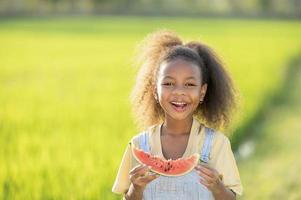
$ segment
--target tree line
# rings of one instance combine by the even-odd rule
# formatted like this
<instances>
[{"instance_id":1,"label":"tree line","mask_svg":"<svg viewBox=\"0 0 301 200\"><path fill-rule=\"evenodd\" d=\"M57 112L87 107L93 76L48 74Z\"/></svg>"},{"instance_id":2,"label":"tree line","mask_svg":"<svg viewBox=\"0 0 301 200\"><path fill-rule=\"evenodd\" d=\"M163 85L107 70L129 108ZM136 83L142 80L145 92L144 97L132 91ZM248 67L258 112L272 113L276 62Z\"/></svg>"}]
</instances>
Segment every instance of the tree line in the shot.
<instances>
[{"instance_id":1,"label":"tree line","mask_svg":"<svg viewBox=\"0 0 301 200\"><path fill-rule=\"evenodd\" d=\"M40 15L63 14L127 14L150 15L222 15L255 16L273 16L296 17L301 17L301 0L246 0L242 1L238 0L0 0L0 15L13 15Z\"/></svg>"}]
</instances>

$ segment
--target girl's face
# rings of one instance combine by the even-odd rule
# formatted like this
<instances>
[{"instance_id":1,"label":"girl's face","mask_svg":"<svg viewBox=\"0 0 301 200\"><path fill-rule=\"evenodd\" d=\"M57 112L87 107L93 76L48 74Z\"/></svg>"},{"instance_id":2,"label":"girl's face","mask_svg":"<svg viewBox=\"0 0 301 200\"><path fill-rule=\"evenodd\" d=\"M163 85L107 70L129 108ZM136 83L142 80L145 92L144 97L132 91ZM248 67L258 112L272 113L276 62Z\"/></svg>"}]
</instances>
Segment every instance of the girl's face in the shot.
<instances>
[{"instance_id":1,"label":"girl's face","mask_svg":"<svg viewBox=\"0 0 301 200\"><path fill-rule=\"evenodd\" d=\"M155 85L153 93L158 100L161 106L165 113L165 117L170 117L176 120L182 120L193 115L199 104L203 99L205 95L207 87L207 83L202 85L201 72L198 66L192 62L186 61L182 59L176 59L169 62L163 62L160 66L158 73L157 81Z\"/></svg>"}]
</instances>

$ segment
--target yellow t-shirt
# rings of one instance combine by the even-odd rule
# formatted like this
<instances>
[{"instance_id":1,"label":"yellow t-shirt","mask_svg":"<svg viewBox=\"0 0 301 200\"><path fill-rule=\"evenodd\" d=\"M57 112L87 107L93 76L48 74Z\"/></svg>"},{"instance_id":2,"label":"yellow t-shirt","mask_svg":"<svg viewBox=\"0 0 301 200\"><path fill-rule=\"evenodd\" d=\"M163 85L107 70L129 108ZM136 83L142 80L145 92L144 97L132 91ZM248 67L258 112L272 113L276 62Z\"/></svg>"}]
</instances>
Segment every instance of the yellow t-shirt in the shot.
<instances>
[{"instance_id":1,"label":"yellow t-shirt","mask_svg":"<svg viewBox=\"0 0 301 200\"><path fill-rule=\"evenodd\" d=\"M236 194L241 195L242 193L242 187L238 170L229 139L223 134L215 130L210 157L209 165L217 170L221 174L223 175L223 181L226 187L227 187L234 191ZM128 144L125 151L112 189L112 192L119 194L124 194L128 189L130 185L129 174L130 170L135 166L139 165L138 161L133 157L130 145ZM186 149L183 155L183 158L186 158L195 153L201 153L201 151L205 136L205 126L201 123L194 117ZM151 154L164 158L161 147L160 131L161 129L162 123L149 127L147 130L149 134L149 142ZM140 133L132 138L130 142L139 147L139 139Z\"/></svg>"}]
</instances>

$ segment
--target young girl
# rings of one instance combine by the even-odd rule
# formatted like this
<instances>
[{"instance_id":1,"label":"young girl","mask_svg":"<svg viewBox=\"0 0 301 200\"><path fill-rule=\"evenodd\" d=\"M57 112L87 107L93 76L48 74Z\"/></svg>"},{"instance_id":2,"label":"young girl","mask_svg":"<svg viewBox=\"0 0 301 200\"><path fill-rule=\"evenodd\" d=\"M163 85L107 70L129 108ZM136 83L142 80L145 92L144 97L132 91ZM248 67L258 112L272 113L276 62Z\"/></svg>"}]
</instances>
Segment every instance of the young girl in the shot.
<instances>
[{"instance_id":1,"label":"young girl","mask_svg":"<svg viewBox=\"0 0 301 200\"><path fill-rule=\"evenodd\" d=\"M149 35L141 45L139 63L141 67L138 74L136 84L131 95L133 110L139 126L142 131L131 140L125 151L112 191L123 195L124 199L169 200L196 200L219 199L236 199L236 195L242 195L242 187L238 171L228 138L220 132L215 130L228 125L230 114L235 105L235 90L228 74L215 54L208 46L196 41L184 43L174 32L162 30ZM148 166L140 165L133 156L130 145L133 145L160 157L166 159L186 158L195 153L200 153L202 161L190 172L184 175L175 177L164 176L146 172L150 170Z\"/></svg>"}]
</instances>

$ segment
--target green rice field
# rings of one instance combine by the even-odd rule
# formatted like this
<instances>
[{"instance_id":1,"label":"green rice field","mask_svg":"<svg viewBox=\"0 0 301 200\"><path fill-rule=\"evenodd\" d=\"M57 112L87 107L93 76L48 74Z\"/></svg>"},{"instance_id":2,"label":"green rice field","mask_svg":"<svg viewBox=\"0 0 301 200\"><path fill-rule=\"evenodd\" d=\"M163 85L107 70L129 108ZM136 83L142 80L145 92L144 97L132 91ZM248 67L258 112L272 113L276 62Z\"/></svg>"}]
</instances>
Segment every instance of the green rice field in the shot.
<instances>
[{"instance_id":1,"label":"green rice field","mask_svg":"<svg viewBox=\"0 0 301 200\"><path fill-rule=\"evenodd\" d=\"M250 121L277 92L283 83L286 66L290 59L301 52L301 23L296 21L213 19L148 17L120 17L105 16L101 17L28 18L0 19L0 199L121 199L110 191L124 150L129 139L139 131L134 126L130 111L129 94L134 81L135 69L132 65L135 47L148 33L163 28L174 30L186 39L200 40L214 48L223 59L240 92L240 109L234 118L232 125L225 131L234 141L237 136L230 134ZM239 131L236 135L244 135Z\"/></svg>"}]
</instances>

